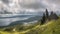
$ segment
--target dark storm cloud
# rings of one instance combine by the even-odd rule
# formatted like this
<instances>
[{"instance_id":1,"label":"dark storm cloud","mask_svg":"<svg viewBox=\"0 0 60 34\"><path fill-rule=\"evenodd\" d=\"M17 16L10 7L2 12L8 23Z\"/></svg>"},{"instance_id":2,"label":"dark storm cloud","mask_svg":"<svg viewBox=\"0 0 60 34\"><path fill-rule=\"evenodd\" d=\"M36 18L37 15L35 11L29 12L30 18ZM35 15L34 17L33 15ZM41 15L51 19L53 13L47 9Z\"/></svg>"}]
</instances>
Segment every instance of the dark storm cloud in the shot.
<instances>
[{"instance_id":1,"label":"dark storm cloud","mask_svg":"<svg viewBox=\"0 0 60 34\"><path fill-rule=\"evenodd\" d=\"M26 8L27 8L30 9L28 8L35 9L46 8L46 6L42 4L36 3L32 4L24 5L26 4L21 4L21 7Z\"/></svg>"},{"instance_id":2,"label":"dark storm cloud","mask_svg":"<svg viewBox=\"0 0 60 34\"><path fill-rule=\"evenodd\" d=\"M53 2L58 3L60 3L60 0L47 0L49 1L53 3Z\"/></svg>"},{"instance_id":3,"label":"dark storm cloud","mask_svg":"<svg viewBox=\"0 0 60 34\"><path fill-rule=\"evenodd\" d=\"M60 0L45 0L49 3L52 3L60 5Z\"/></svg>"},{"instance_id":4,"label":"dark storm cloud","mask_svg":"<svg viewBox=\"0 0 60 34\"><path fill-rule=\"evenodd\" d=\"M19 2L16 1L20 1L18 0L11 0L14 1L13 4L14 4L15 1L16 3L15 5L18 6L20 6L20 8L31 9L46 9L46 8L59 9L60 7L59 8L60 4L60 0L19 0L21 1ZM9 4L10 2L10 0L0 0L5 4ZM18 3L20 4L17 4Z\"/></svg>"},{"instance_id":5,"label":"dark storm cloud","mask_svg":"<svg viewBox=\"0 0 60 34\"><path fill-rule=\"evenodd\" d=\"M60 0L40 0L40 1L39 0L34 0L34 1L37 1L33 3L29 3L29 1L26 0L27 1L27 5L26 2L21 2L20 5L22 8L27 8L27 9L45 9L48 8L49 10L58 10L60 7L59 6L60 6ZM33 0L32 1L33 1Z\"/></svg>"},{"instance_id":6,"label":"dark storm cloud","mask_svg":"<svg viewBox=\"0 0 60 34\"><path fill-rule=\"evenodd\" d=\"M43 1L38 1L40 2L36 2L28 4L24 3L25 2L20 3L20 5L22 8L33 9L42 9L48 7L46 5L41 2ZM28 1L28 3L29 3L29 2Z\"/></svg>"},{"instance_id":7,"label":"dark storm cloud","mask_svg":"<svg viewBox=\"0 0 60 34\"><path fill-rule=\"evenodd\" d=\"M44 0L49 4L47 5L51 5L49 7L55 10L59 10L60 12L60 0Z\"/></svg>"},{"instance_id":8,"label":"dark storm cloud","mask_svg":"<svg viewBox=\"0 0 60 34\"><path fill-rule=\"evenodd\" d=\"M8 4L9 4L9 0L1 0L3 3Z\"/></svg>"}]
</instances>

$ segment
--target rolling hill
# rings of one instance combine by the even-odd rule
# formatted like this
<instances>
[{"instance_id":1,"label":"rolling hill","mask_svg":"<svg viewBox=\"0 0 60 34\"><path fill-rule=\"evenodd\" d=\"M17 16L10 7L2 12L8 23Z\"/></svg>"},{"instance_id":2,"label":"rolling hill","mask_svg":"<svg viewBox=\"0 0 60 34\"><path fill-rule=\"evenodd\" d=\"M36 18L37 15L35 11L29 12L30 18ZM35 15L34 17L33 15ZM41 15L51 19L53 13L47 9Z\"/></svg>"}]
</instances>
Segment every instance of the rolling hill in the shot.
<instances>
[{"instance_id":1,"label":"rolling hill","mask_svg":"<svg viewBox=\"0 0 60 34\"><path fill-rule=\"evenodd\" d=\"M18 26L20 25L13 27L13 30L11 31L4 31L4 27L3 29L0 29L0 33L3 34L60 34L60 19L57 20L52 20L48 22L46 22L46 23L42 25L36 24L32 25L34 24L31 25L31 23L29 26L25 26L22 28L25 28L21 31L22 30L18 31L14 29L16 28L17 30L19 27L23 27L22 26ZM27 29L26 30L26 28L27 28Z\"/></svg>"}]
</instances>

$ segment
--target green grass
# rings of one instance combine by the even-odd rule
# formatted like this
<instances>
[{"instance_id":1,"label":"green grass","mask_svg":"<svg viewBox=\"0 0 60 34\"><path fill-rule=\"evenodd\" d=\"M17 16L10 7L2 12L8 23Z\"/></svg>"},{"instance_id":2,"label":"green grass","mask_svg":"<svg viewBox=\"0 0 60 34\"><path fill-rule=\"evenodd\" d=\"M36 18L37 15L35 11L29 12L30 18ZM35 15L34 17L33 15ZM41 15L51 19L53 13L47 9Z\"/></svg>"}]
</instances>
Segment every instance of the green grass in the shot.
<instances>
[{"instance_id":1,"label":"green grass","mask_svg":"<svg viewBox=\"0 0 60 34\"><path fill-rule=\"evenodd\" d=\"M45 25L38 25L26 27L25 28L24 26L25 30L19 31L13 31L11 32L0 30L0 34L60 34L60 19L56 20L53 20L44 24ZM18 27L17 26L17 28L18 28ZM26 30L26 28L27 28L27 29Z\"/></svg>"},{"instance_id":2,"label":"green grass","mask_svg":"<svg viewBox=\"0 0 60 34\"><path fill-rule=\"evenodd\" d=\"M57 20L53 20L43 25L39 26L35 29L33 29L25 34L60 34L60 19Z\"/></svg>"}]
</instances>

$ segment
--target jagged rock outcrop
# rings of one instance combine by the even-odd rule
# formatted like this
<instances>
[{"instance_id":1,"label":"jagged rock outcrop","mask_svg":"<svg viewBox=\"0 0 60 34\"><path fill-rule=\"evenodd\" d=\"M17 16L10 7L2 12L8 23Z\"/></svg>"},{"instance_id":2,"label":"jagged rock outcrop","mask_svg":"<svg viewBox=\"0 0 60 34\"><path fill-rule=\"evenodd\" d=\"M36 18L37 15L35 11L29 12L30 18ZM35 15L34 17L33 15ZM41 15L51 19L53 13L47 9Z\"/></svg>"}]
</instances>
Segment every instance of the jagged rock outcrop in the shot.
<instances>
[{"instance_id":1,"label":"jagged rock outcrop","mask_svg":"<svg viewBox=\"0 0 60 34\"><path fill-rule=\"evenodd\" d=\"M46 19L45 13L43 13L43 16L41 20L41 24L45 24L44 23Z\"/></svg>"},{"instance_id":2,"label":"jagged rock outcrop","mask_svg":"<svg viewBox=\"0 0 60 34\"><path fill-rule=\"evenodd\" d=\"M55 13L52 11L49 17L49 20L57 20L59 18L56 13Z\"/></svg>"},{"instance_id":3,"label":"jagged rock outcrop","mask_svg":"<svg viewBox=\"0 0 60 34\"><path fill-rule=\"evenodd\" d=\"M57 20L59 17L58 18L57 14L52 11L50 14L50 16L48 10L46 8L45 14L44 12L41 20L41 24L43 24L47 21L53 20Z\"/></svg>"}]
</instances>

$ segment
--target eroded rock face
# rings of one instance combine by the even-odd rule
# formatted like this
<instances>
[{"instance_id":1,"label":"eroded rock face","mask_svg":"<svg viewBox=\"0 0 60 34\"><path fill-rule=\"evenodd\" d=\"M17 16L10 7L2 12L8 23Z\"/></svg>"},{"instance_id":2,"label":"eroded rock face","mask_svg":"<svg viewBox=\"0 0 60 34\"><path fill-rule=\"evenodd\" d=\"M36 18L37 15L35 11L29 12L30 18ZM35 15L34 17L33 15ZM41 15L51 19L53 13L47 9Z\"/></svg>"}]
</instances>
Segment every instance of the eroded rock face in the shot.
<instances>
[{"instance_id":1,"label":"eroded rock face","mask_svg":"<svg viewBox=\"0 0 60 34\"><path fill-rule=\"evenodd\" d=\"M46 8L45 14L44 12L41 20L41 24L43 24L47 21L53 20L57 20L59 17L58 18L57 14L52 11L50 14L50 16L48 10Z\"/></svg>"},{"instance_id":2,"label":"eroded rock face","mask_svg":"<svg viewBox=\"0 0 60 34\"><path fill-rule=\"evenodd\" d=\"M56 13L51 12L50 16L49 17L50 20L57 20L59 18Z\"/></svg>"}]
</instances>

